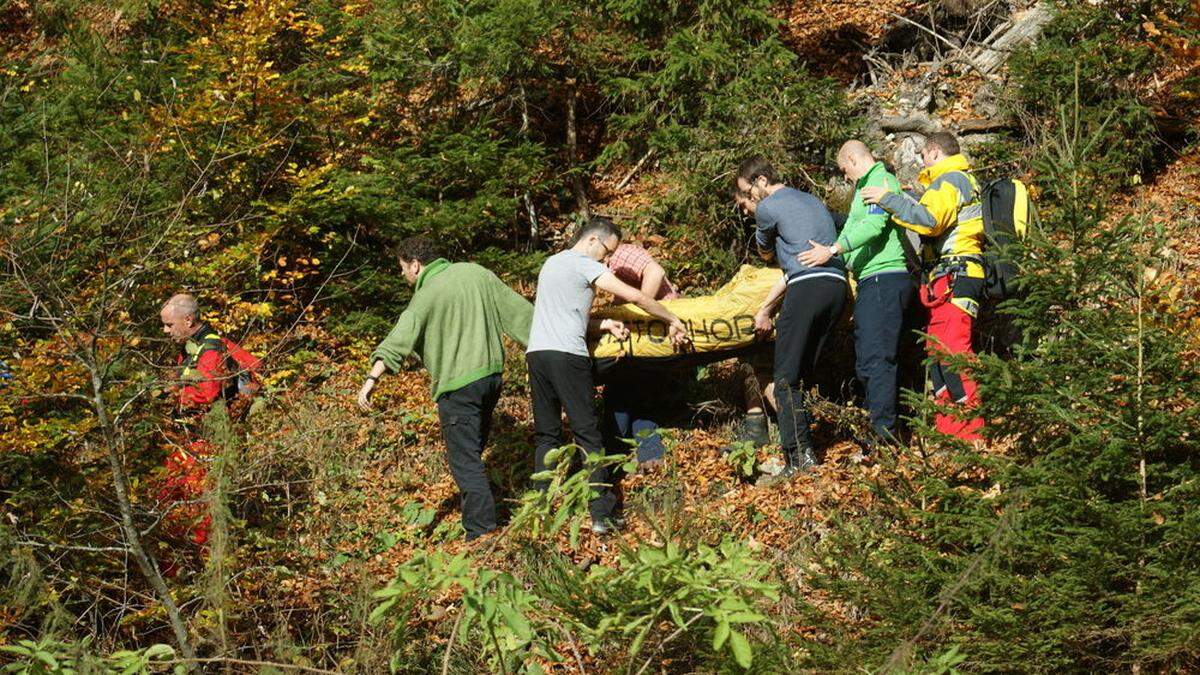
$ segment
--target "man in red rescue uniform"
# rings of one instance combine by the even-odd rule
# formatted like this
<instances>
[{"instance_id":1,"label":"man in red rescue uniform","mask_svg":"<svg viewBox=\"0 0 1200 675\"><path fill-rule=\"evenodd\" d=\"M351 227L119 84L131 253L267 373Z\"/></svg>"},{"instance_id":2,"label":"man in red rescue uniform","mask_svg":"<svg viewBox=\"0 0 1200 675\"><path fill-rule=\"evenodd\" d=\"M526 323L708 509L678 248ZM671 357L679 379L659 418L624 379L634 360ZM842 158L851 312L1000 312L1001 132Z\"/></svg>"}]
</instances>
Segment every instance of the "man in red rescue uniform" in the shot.
<instances>
[{"instance_id":1,"label":"man in red rescue uniform","mask_svg":"<svg viewBox=\"0 0 1200 675\"><path fill-rule=\"evenodd\" d=\"M942 403L957 405L958 410L951 414L937 414L935 424L938 431L965 440L978 440L984 420L971 412L977 403L977 386L969 373L947 362L947 355L973 355L972 330L983 295L985 277L982 254L984 231L979 186L954 136L946 132L937 132L928 136L922 152L923 170L917 179L925 189L919 200L903 192L890 191L883 187L866 187L859 192L866 204L877 204L890 213L894 222L921 235L923 246L923 260L928 276L918 295L930 311L927 350L933 361L930 372L935 398Z\"/></svg>"},{"instance_id":2,"label":"man in red rescue uniform","mask_svg":"<svg viewBox=\"0 0 1200 675\"><path fill-rule=\"evenodd\" d=\"M164 332L181 347L176 360L179 369L176 389L179 411L185 427L190 427L209 410L217 399L237 393L239 374L230 370L229 347L217 332L200 319L198 303L192 295L180 293L173 296L162 307L160 314ZM159 490L158 499L168 510L164 520L164 529L170 536L189 539L198 546L204 547L208 541L211 518L202 499L205 491L206 464L212 452L211 444L190 430L181 444L171 451L165 463L165 479Z\"/></svg>"}]
</instances>

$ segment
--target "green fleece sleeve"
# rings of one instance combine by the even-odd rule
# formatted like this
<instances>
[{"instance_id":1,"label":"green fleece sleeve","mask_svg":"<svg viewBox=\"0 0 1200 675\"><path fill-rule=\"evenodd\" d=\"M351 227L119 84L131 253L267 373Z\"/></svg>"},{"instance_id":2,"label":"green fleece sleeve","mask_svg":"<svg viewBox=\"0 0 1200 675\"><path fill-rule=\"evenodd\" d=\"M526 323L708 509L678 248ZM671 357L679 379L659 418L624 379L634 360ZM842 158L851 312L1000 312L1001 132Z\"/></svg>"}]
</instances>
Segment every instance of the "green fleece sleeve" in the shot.
<instances>
[{"instance_id":1,"label":"green fleece sleeve","mask_svg":"<svg viewBox=\"0 0 1200 675\"><path fill-rule=\"evenodd\" d=\"M420 320L420 307L414 303L410 303L409 307L403 312L390 332L378 346L372 355L370 360L372 364L377 360L382 360L387 368L393 372L400 371L405 358L414 352L421 338L422 324Z\"/></svg>"},{"instance_id":2,"label":"green fleece sleeve","mask_svg":"<svg viewBox=\"0 0 1200 675\"><path fill-rule=\"evenodd\" d=\"M882 235L887 224L889 216L882 208L874 207L870 207L853 215L848 219L838 240L839 248L846 252L857 249L873 239ZM854 198L859 199L857 193Z\"/></svg>"},{"instance_id":3,"label":"green fleece sleeve","mask_svg":"<svg viewBox=\"0 0 1200 675\"><path fill-rule=\"evenodd\" d=\"M533 305L498 278L493 275L495 296L503 333L523 346L527 346L530 334L533 312Z\"/></svg>"}]
</instances>

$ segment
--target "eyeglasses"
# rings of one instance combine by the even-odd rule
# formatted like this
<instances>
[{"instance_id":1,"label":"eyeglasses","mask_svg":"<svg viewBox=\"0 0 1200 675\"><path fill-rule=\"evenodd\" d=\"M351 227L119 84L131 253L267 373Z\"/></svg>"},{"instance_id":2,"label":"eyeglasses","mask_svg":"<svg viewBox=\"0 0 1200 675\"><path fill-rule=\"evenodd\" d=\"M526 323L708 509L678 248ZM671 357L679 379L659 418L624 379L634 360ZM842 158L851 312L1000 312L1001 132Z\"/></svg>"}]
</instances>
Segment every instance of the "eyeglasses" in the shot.
<instances>
[{"instance_id":1,"label":"eyeglasses","mask_svg":"<svg viewBox=\"0 0 1200 675\"><path fill-rule=\"evenodd\" d=\"M604 258L607 258L613 255L619 246L619 240L617 245L610 249L608 246L601 241L601 246L605 249L605 254Z\"/></svg>"}]
</instances>

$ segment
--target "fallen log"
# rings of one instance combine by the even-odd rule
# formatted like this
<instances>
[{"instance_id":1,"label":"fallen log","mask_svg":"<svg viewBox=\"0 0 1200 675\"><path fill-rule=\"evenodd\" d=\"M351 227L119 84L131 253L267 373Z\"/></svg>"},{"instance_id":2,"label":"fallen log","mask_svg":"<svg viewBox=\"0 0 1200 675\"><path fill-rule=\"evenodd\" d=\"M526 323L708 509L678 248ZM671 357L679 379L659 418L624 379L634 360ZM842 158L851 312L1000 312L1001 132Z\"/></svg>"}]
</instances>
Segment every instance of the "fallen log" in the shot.
<instances>
[{"instance_id":1,"label":"fallen log","mask_svg":"<svg viewBox=\"0 0 1200 675\"><path fill-rule=\"evenodd\" d=\"M1015 129L1018 125L1014 119L1007 117L996 117L994 118L982 118L968 119L961 121L958 125L960 133L967 134L987 133L1002 130Z\"/></svg>"},{"instance_id":2,"label":"fallen log","mask_svg":"<svg viewBox=\"0 0 1200 675\"><path fill-rule=\"evenodd\" d=\"M923 112L917 112L907 116L891 116L879 118L879 126L882 131L888 133L919 133L925 135L941 130L942 125Z\"/></svg>"},{"instance_id":3,"label":"fallen log","mask_svg":"<svg viewBox=\"0 0 1200 675\"><path fill-rule=\"evenodd\" d=\"M997 28L969 58L977 70L986 75L993 73L1005 63L1014 49L1037 38L1053 16L1051 9L1041 4L1037 4L1029 9L1016 15L1009 21Z\"/></svg>"}]
</instances>

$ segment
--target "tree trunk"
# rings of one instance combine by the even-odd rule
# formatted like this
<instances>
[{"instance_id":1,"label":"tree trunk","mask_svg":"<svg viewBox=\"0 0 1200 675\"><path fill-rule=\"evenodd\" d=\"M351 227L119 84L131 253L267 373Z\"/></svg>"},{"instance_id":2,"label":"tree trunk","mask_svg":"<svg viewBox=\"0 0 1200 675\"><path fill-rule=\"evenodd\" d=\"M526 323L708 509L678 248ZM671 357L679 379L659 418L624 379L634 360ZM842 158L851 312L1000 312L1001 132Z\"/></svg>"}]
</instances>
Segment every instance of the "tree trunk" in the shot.
<instances>
[{"instance_id":1,"label":"tree trunk","mask_svg":"<svg viewBox=\"0 0 1200 675\"><path fill-rule=\"evenodd\" d=\"M530 193L527 188L523 194L523 201L528 215L529 227L529 246L531 250L538 246L540 238L536 210ZM520 133L523 139L528 140L529 118L526 91L523 85L519 89L519 95L521 107L521 122Z\"/></svg>"},{"instance_id":2,"label":"tree trunk","mask_svg":"<svg viewBox=\"0 0 1200 675\"><path fill-rule=\"evenodd\" d=\"M578 165L579 159L577 136L577 90L576 81L572 78L567 81L569 89L567 101L567 141L572 185L578 208L585 220L590 218L590 208L581 169Z\"/></svg>"},{"instance_id":3,"label":"tree trunk","mask_svg":"<svg viewBox=\"0 0 1200 675\"><path fill-rule=\"evenodd\" d=\"M120 443L103 399L103 386L98 372L93 367L92 378L93 397L92 402L102 433L120 514L121 526L128 548L163 605L180 651L184 659L189 661L189 669L194 670L196 654L189 641L186 626L156 563L146 552L142 545L140 535L134 522L127 479L118 449Z\"/></svg>"}]
</instances>

